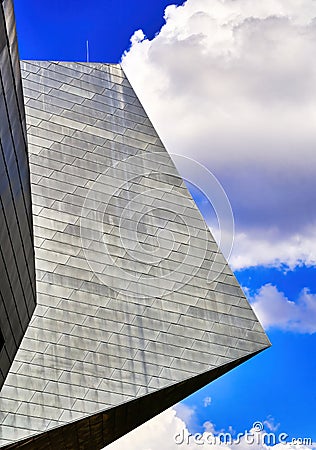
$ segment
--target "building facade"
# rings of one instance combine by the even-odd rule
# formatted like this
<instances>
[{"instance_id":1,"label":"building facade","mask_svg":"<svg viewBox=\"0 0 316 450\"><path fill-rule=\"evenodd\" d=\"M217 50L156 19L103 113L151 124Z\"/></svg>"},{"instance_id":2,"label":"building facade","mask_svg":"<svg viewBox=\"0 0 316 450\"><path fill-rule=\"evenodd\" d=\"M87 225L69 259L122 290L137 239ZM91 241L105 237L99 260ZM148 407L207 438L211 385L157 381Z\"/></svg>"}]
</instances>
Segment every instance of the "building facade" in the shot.
<instances>
[{"instance_id":1,"label":"building facade","mask_svg":"<svg viewBox=\"0 0 316 450\"><path fill-rule=\"evenodd\" d=\"M37 305L0 394L0 447L7 449L100 449L269 346L269 342L235 278L120 66L107 64L27 61L21 62L29 158L25 170L30 170L34 229Z\"/></svg>"},{"instance_id":2,"label":"building facade","mask_svg":"<svg viewBox=\"0 0 316 450\"><path fill-rule=\"evenodd\" d=\"M3 384L33 313L36 301L33 233L29 167L26 139L26 129L20 67L17 46L13 9L11 1L0 2L0 272L1 276L0 283L0 389Z\"/></svg>"}]
</instances>

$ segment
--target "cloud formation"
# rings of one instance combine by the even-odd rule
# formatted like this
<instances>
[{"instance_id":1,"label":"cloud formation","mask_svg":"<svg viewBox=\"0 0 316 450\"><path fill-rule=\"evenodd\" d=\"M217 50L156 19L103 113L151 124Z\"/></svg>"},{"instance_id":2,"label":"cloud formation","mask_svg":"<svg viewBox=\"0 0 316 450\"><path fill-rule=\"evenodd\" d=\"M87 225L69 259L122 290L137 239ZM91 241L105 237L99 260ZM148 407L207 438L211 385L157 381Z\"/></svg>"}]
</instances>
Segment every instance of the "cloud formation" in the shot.
<instances>
[{"instance_id":1,"label":"cloud formation","mask_svg":"<svg viewBox=\"0 0 316 450\"><path fill-rule=\"evenodd\" d=\"M293 301L287 298L284 293L279 291L275 285L267 284L260 288L254 297L249 299L255 312L265 329L276 328L286 331L292 331L302 333L309 333L311 334L316 332L316 294L311 293L306 287L302 290L298 298Z\"/></svg>"},{"instance_id":2,"label":"cloud formation","mask_svg":"<svg viewBox=\"0 0 316 450\"><path fill-rule=\"evenodd\" d=\"M241 269L245 267L260 265L267 266L271 265L281 268L285 263L292 271L296 267L304 264L308 266L316 266L316 229L312 226L306 226L304 230L301 230L289 236L281 236L277 230L268 230L262 233L256 233L255 230L247 230L244 232L236 233L234 239L234 248L229 261L232 269Z\"/></svg>"},{"instance_id":3,"label":"cloud formation","mask_svg":"<svg viewBox=\"0 0 316 450\"><path fill-rule=\"evenodd\" d=\"M178 417L175 410L171 408L130 433L124 437L106 447L107 450L128 450L132 449L143 450L177 450L181 449L196 450L203 448L211 448L215 450L299 450L310 450L316 444L308 445L301 443L290 443L288 439L283 435L283 443L279 442L279 432L275 426L271 418L263 423L259 422L250 429L241 431L242 436L237 444L232 442L237 438L237 434L230 428L227 432L228 434L232 433L232 438L231 443L220 443L215 439L224 438L224 430L218 431L212 422L207 421L204 425L204 432L198 437L193 436L189 437L189 431L185 422ZM266 441L264 437L265 433L270 433L275 434L275 441ZM248 438L245 432L248 432Z\"/></svg>"},{"instance_id":4,"label":"cloud formation","mask_svg":"<svg viewBox=\"0 0 316 450\"><path fill-rule=\"evenodd\" d=\"M316 156L315 148L316 98L316 1L309 0L187 0L183 6L168 6L165 12L166 23L156 37L150 42L140 29L133 35L131 47L122 60L125 71L156 127L169 152L189 156L204 164L221 182L231 202L236 222L236 243L232 261L237 268L264 263L277 265L280 261L294 265L302 261L315 265L316 245L314 237L316 226L316 184L315 180Z\"/></svg>"}]
</instances>

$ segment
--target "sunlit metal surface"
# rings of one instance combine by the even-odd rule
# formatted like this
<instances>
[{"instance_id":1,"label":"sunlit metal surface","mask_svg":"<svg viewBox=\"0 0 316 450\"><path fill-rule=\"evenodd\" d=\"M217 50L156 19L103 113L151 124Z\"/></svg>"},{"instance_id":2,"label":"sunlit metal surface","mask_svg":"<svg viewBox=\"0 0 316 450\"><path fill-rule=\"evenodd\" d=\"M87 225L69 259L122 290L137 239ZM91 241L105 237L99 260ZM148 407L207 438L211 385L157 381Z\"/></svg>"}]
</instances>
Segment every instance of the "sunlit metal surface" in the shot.
<instances>
[{"instance_id":1,"label":"sunlit metal surface","mask_svg":"<svg viewBox=\"0 0 316 450\"><path fill-rule=\"evenodd\" d=\"M100 448L268 346L269 342L177 171L120 67L114 64L31 62L22 62L32 182L38 302L35 312L0 397L1 418L0 446L34 436L28 448L65 448L67 440L76 439L85 445L70 448Z\"/></svg>"}]
</instances>

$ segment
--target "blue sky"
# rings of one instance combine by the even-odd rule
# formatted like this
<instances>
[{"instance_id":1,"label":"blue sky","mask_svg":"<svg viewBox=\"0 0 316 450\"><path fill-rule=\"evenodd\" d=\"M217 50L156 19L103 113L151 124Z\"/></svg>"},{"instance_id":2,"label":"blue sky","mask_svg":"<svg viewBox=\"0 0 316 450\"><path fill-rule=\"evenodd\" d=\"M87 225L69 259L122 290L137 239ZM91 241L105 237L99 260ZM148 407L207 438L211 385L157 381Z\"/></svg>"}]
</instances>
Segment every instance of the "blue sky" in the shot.
<instances>
[{"instance_id":1,"label":"blue sky","mask_svg":"<svg viewBox=\"0 0 316 450\"><path fill-rule=\"evenodd\" d=\"M249 428L257 419L294 437L311 437L316 442L316 384L315 380L316 308L316 220L315 199L316 138L314 129L316 98L315 27L311 24L316 15L315 1L307 0L292 2L288 0L252 1L189 0L185 2L166 1L130 0L48 2L15 0L15 6L21 59L86 60L86 39L89 39L90 61L119 62L123 56L123 67L169 151L193 158L203 164L218 178L229 198L235 219L235 243L230 263L265 327L273 347L184 401L177 413L191 431L203 431L205 422L212 422L217 430L232 428L238 432ZM214 228L214 214L209 203L196 188L191 191L207 222ZM150 446L152 450L158 448L173 449L172 434L174 417L170 415L169 429L164 421L165 440ZM117 448L135 448L142 450L149 448L146 438L139 445L129 438Z\"/></svg>"},{"instance_id":2,"label":"blue sky","mask_svg":"<svg viewBox=\"0 0 316 450\"><path fill-rule=\"evenodd\" d=\"M170 4L180 4L184 1L165 0L161 1L133 0L96 0L89 2L70 0L66 2L59 0L54 0L47 3L37 0L27 2L20 0L14 2L19 36L19 46L21 59L43 59L71 61L86 61L86 41L89 40L89 51L91 61L118 63L123 53L130 46L130 38L137 29L142 28L149 38L153 38L163 24L163 15L165 7Z\"/></svg>"}]
</instances>

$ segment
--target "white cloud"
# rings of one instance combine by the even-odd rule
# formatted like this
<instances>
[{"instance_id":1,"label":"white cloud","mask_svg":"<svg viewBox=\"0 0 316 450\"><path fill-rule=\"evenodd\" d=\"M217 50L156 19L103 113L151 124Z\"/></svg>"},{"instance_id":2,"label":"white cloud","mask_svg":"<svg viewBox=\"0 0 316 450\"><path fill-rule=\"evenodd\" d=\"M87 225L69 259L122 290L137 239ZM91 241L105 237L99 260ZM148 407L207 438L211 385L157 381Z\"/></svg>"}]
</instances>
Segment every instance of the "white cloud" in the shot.
<instances>
[{"instance_id":1,"label":"white cloud","mask_svg":"<svg viewBox=\"0 0 316 450\"><path fill-rule=\"evenodd\" d=\"M278 259L289 261L294 265L302 259L315 265L315 253L316 195L315 175L316 161L316 135L314 129L316 118L316 18L316 2L311 0L188 0L182 7L168 6L165 14L166 24L152 41L147 40L140 30L135 33L130 51L123 57L123 67L169 151L195 158L213 172L221 182L231 202L235 216L237 233L234 261L239 266L263 263L277 264ZM301 243L295 244L298 236Z\"/></svg>"},{"instance_id":2,"label":"white cloud","mask_svg":"<svg viewBox=\"0 0 316 450\"><path fill-rule=\"evenodd\" d=\"M204 398L203 403L204 407L206 407L210 406L210 405L212 401L211 397L208 396Z\"/></svg>"},{"instance_id":3,"label":"white cloud","mask_svg":"<svg viewBox=\"0 0 316 450\"><path fill-rule=\"evenodd\" d=\"M270 284L266 284L257 292L251 300L253 309L264 327L267 329L272 327L288 331L293 331L301 333L316 333L316 294L311 294L307 288L303 289L295 302L287 298L284 293L279 291L276 286Z\"/></svg>"},{"instance_id":4,"label":"white cloud","mask_svg":"<svg viewBox=\"0 0 316 450\"><path fill-rule=\"evenodd\" d=\"M309 226L297 233L283 237L271 230L266 230L263 234L252 232L239 233L235 234L233 251L229 261L231 266L234 270L257 265L270 265L276 267L282 267L285 265L292 269L304 263L307 266L316 266L316 230Z\"/></svg>"},{"instance_id":5,"label":"white cloud","mask_svg":"<svg viewBox=\"0 0 316 450\"><path fill-rule=\"evenodd\" d=\"M131 38L131 44L134 45L143 41L145 37L145 36L142 30L137 30L133 35Z\"/></svg>"},{"instance_id":6,"label":"white cloud","mask_svg":"<svg viewBox=\"0 0 316 450\"><path fill-rule=\"evenodd\" d=\"M175 443L174 437L177 433L181 433L184 428L186 428L185 422L181 419L177 417L175 409L168 409L168 410L157 416L145 424L129 433L129 434L106 447L107 450L129 450L133 449L142 450L174 450L175 448L180 449Z\"/></svg>"},{"instance_id":7,"label":"white cloud","mask_svg":"<svg viewBox=\"0 0 316 450\"><path fill-rule=\"evenodd\" d=\"M107 450L128 450L132 449L143 450L178 450L182 449L195 450L199 450L202 448L211 448L215 450L294 450L308 450L314 446L309 445L286 443L279 443L279 433L274 429L268 427L263 429L263 431L255 431L255 428L240 432L243 434L238 444L233 442L237 435L233 436L231 443L219 443L220 433L225 433L225 430L217 431L213 423L208 421L204 425L204 431L198 438L194 435L189 437L190 433L185 422L177 416L175 409L171 408L130 433L124 437L106 447ZM275 441L270 441L270 445L266 445L267 441L264 441L264 433L271 433L275 433ZM273 423L267 420L263 425ZM249 432L247 437L245 431ZM253 437L249 436L251 431ZM256 422L260 425L262 423Z\"/></svg>"},{"instance_id":8,"label":"white cloud","mask_svg":"<svg viewBox=\"0 0 316 450\"><path fill-rule=\"evenodd\" d=\"M176 416L180 419L185 423L187 427L191 429L196 427L197 425L196 407L189 407L183 403L179 403L172 408L176 411Z\"/></svg>"}]
</instances>

